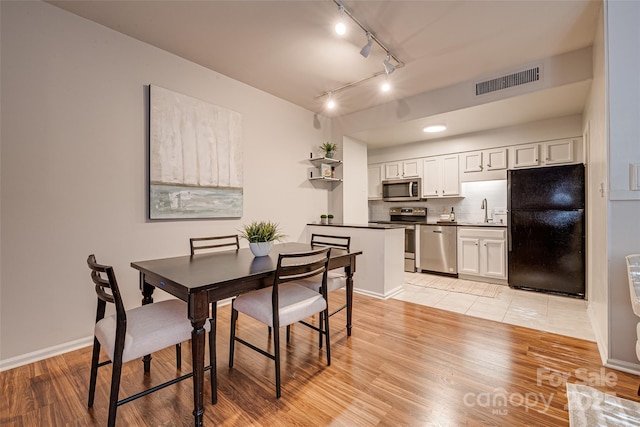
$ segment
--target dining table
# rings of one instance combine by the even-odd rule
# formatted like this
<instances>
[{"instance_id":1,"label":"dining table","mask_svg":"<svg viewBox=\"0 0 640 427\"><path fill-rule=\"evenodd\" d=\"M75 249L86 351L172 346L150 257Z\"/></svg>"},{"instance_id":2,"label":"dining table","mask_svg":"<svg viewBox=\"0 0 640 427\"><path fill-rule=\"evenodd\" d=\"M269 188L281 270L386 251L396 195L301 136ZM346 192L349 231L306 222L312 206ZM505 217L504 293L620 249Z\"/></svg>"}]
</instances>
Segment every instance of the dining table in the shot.
<instances>
[{"instance_id":1,"label":"dining table","mask_svg":"<svg viewBox=\"0 0 640 427\"><path fill-rule=\"evenodd\" d=\"M218 302L254 290L273 285L279 254L284 254L309 251L314 249L310 243L288 242L274 245L268 256L257 257L247 248L132 262L130 266L139 271L141 291L143 295L143 304L153 303L153 293L156 288L160 289L187 303L187 315L193 327L191 344L192 349L194 416L194 426L203 426L204 402L203 398L205 365L205 322L210 318L213 332L215 338L216 307ZM362 251L348 251L343 249L331 248L328 270L344 268L346 277L347 320L346 324L347 336L351 336L353 296L353 275L356 269L356 258ZM215 374L215 339L213 339L210 363ZM217 387L214 379L212 402L217 402ZM144 363L150 363L150 357Z\"/></svg>"}]
</instances>

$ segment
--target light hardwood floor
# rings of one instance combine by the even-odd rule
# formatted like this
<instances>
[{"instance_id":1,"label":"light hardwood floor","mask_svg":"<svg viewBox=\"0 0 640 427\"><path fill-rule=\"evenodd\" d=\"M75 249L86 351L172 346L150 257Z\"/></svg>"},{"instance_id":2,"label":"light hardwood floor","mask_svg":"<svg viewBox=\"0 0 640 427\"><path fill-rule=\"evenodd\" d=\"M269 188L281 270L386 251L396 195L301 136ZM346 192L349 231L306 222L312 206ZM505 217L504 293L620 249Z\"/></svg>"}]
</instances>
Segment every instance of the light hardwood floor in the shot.
<instances>
[{"instance_id":1,"label":"light hardwood floor","mask_svg":"<svg viewBox=\"0 0 640 427\"><path fill-rule=\"evenodd\" d=\"M353 336L346 338L343 313L332 317L332 365L327 367L324 352L317 350L317 334L301 325L294 325L291 342L283 353L281 399L275 399L273 362L244 346L237 346L235 368L228 369L229 306L219 308L218 339L219 401L212 406L206 377L204 425L243 426L483 426L568 425L564 378L571 382L607 380L608 384L594 385L600 390L638 402L639 377L602 367L595 343L478 318L397 300L379 300L355 294ZM106 424L110 367L100 369L94 409L86 409L90 357L90 347L0 373L0 426L102 426ZM192 426L192 382L187 380L120 407L118 411L118 426ZM145 385L157 384L175 375L174 350L168 349L154 355L150 377L143 376L142 362L125 363L120 396L133 394ZM239 334L267 347L268 339L265 326L246 317L240 317ZM187 345L183 352L183 372L190 371L190 354ZM340 302L334 291L332 305Z\"/></svg>"}]
</instances>

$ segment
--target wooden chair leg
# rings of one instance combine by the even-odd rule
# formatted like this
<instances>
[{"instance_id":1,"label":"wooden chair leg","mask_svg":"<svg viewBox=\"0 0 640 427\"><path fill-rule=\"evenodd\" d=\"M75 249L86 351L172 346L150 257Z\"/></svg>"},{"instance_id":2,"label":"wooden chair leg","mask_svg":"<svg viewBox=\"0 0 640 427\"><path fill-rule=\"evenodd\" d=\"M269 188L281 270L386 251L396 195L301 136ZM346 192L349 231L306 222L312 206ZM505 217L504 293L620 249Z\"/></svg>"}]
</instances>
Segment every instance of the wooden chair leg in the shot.
<instances>
[{"instance_id":1,"label":"wooden chair leg","mask_svg":"<svg viewBox=\"0 0 640 427\"><path fill-rule=\"evenodd\" d=\"M96 382L100 351L101 346L98 340L94 336L94 341L92 357L90 377L89 393L88 400L88 406L90 409L93 405L94 401Z\"/></svg>"},{"instance_id":2,"label":"wooden chair leg","mask_svg":"<svg viewBox=\"0 0 640 427\"><path fill-rule=\"evenodd\" d=\"M209 331L209 357L211 366L210 377L211 386L212 404L217 404L217 377L216 360L217 362L216 353L216 340L217 306L216 302L211 303L210 333Z\"/></svg>"},{"instance_id":3,"label":"wooden chair leg","mask_svg":"<svg viewBox=\"0 0 640 427\"><path fill-rule=\"evenodd\" d=\"M181 344L179 343L180 344L176 344L176 366L179 371L181 368L181 359L182 361L181 354Z\"/></svg>"},{"instance_id":4,"label":"wooden chair leg","mask_svg":"<svg viewBox=\"0 0 640 427\"><path fill-rule=\"evenodd\" d=\"M233 307L233 302L232 304L232 312L230 330L230 339L229 362L229 368L233 367L234 360L235 338L235 332L238 314L237 310Z\"/></svg>"},{"instance_id":5,"label":"wooden chair leg","mask_svg":"<svg viewBox=\"0 0 640 427\"><path fill-rule=\"evenodd\" d=\"M112 373L111 386L109 407L108 420L108 427L114 427L115 425L117 412L119 389L120 382L121 378L122 364L122 354L114 357Z\"/></svg>"},{"instance_id":6,"label":"wooden chair leg","mask_svg":"<svg viewBox=\"0 0 640 427\"><path fill-rule=\"evenodd\" d=\"M291 325L287 325L286 328L286 342L289 343L290 341L290 337Z\"/></svg>"},{"instance_id":7,"label":"wooden chair leg","mask_svg":"<svg viewBox=\"0 0 640 427\"><path fill-rule=\"evenodd\" d=\"M327 308L324 313L324 332L326 343L327 365L330 366L331 364L330 343L329 322L329 317L328 306L327 304Z\"/></svg>"},{"instance_id":8,"label":"wooden chair leg","mask_svg":"<svg viewBox=\"0 0 640 427\"><path fill-rule=\"evenodd\" d=\"M274 354L275 368L276 390L276 397L279 398L281 397L281 391L280 368L280 351L279 334L279 330L274 327L273 340L274 338Z\"/></svg>"},{"instance_id":9,"label":"wooden chair leg","mask_svg":"<svg viewBox=\"0 0 640 427\"><path fill-rule=\"evenodd\" d=\"M324 320L324 312L320 312L319 315L319 319L318 326L322 331ZM322 349L323 345L323 333L321 332L319 332L319 348Z\"/></svg>"}]
</instances>

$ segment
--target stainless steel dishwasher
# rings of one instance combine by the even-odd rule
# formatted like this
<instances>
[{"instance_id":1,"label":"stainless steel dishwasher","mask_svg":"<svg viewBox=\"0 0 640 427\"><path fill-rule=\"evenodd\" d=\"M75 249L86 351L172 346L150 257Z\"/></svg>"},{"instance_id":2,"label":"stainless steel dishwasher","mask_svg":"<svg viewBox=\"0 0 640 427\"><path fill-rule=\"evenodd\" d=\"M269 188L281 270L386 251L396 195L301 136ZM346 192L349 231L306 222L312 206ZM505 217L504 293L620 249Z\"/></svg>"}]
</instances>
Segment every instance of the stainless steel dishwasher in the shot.
<instances>
[{"instance_id":1,"label":"stainless steel dishwasher","mask_svg":"<svg viewBox=\"0 0 640 427\"><path fill-rule=\"evenodd\" d=\"M454 225L420 225L420 237L419 241L420 249L420 270L427 271L442 273L457 276L457 227Z\"/></svg>"}]
</instances>

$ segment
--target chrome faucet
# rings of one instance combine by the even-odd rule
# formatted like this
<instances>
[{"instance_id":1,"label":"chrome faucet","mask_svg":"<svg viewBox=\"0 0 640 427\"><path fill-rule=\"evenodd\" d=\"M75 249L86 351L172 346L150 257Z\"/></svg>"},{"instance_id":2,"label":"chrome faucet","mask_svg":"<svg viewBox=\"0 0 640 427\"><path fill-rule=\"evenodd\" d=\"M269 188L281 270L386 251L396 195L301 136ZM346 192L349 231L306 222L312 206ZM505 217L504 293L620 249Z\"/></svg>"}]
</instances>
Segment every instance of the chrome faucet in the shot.
<instances>
[{"instance_id":1,"label":"chrome faucet","mask_svg":"<svg viewBox=\"0 0 640 427\"><path fill-rule=\"evenodd\" d=\"M482 200L481 209L485 210L484 211L484 223L488 223L488 203L486 198L485 198Z\"/></svg>"}]
</instances>

